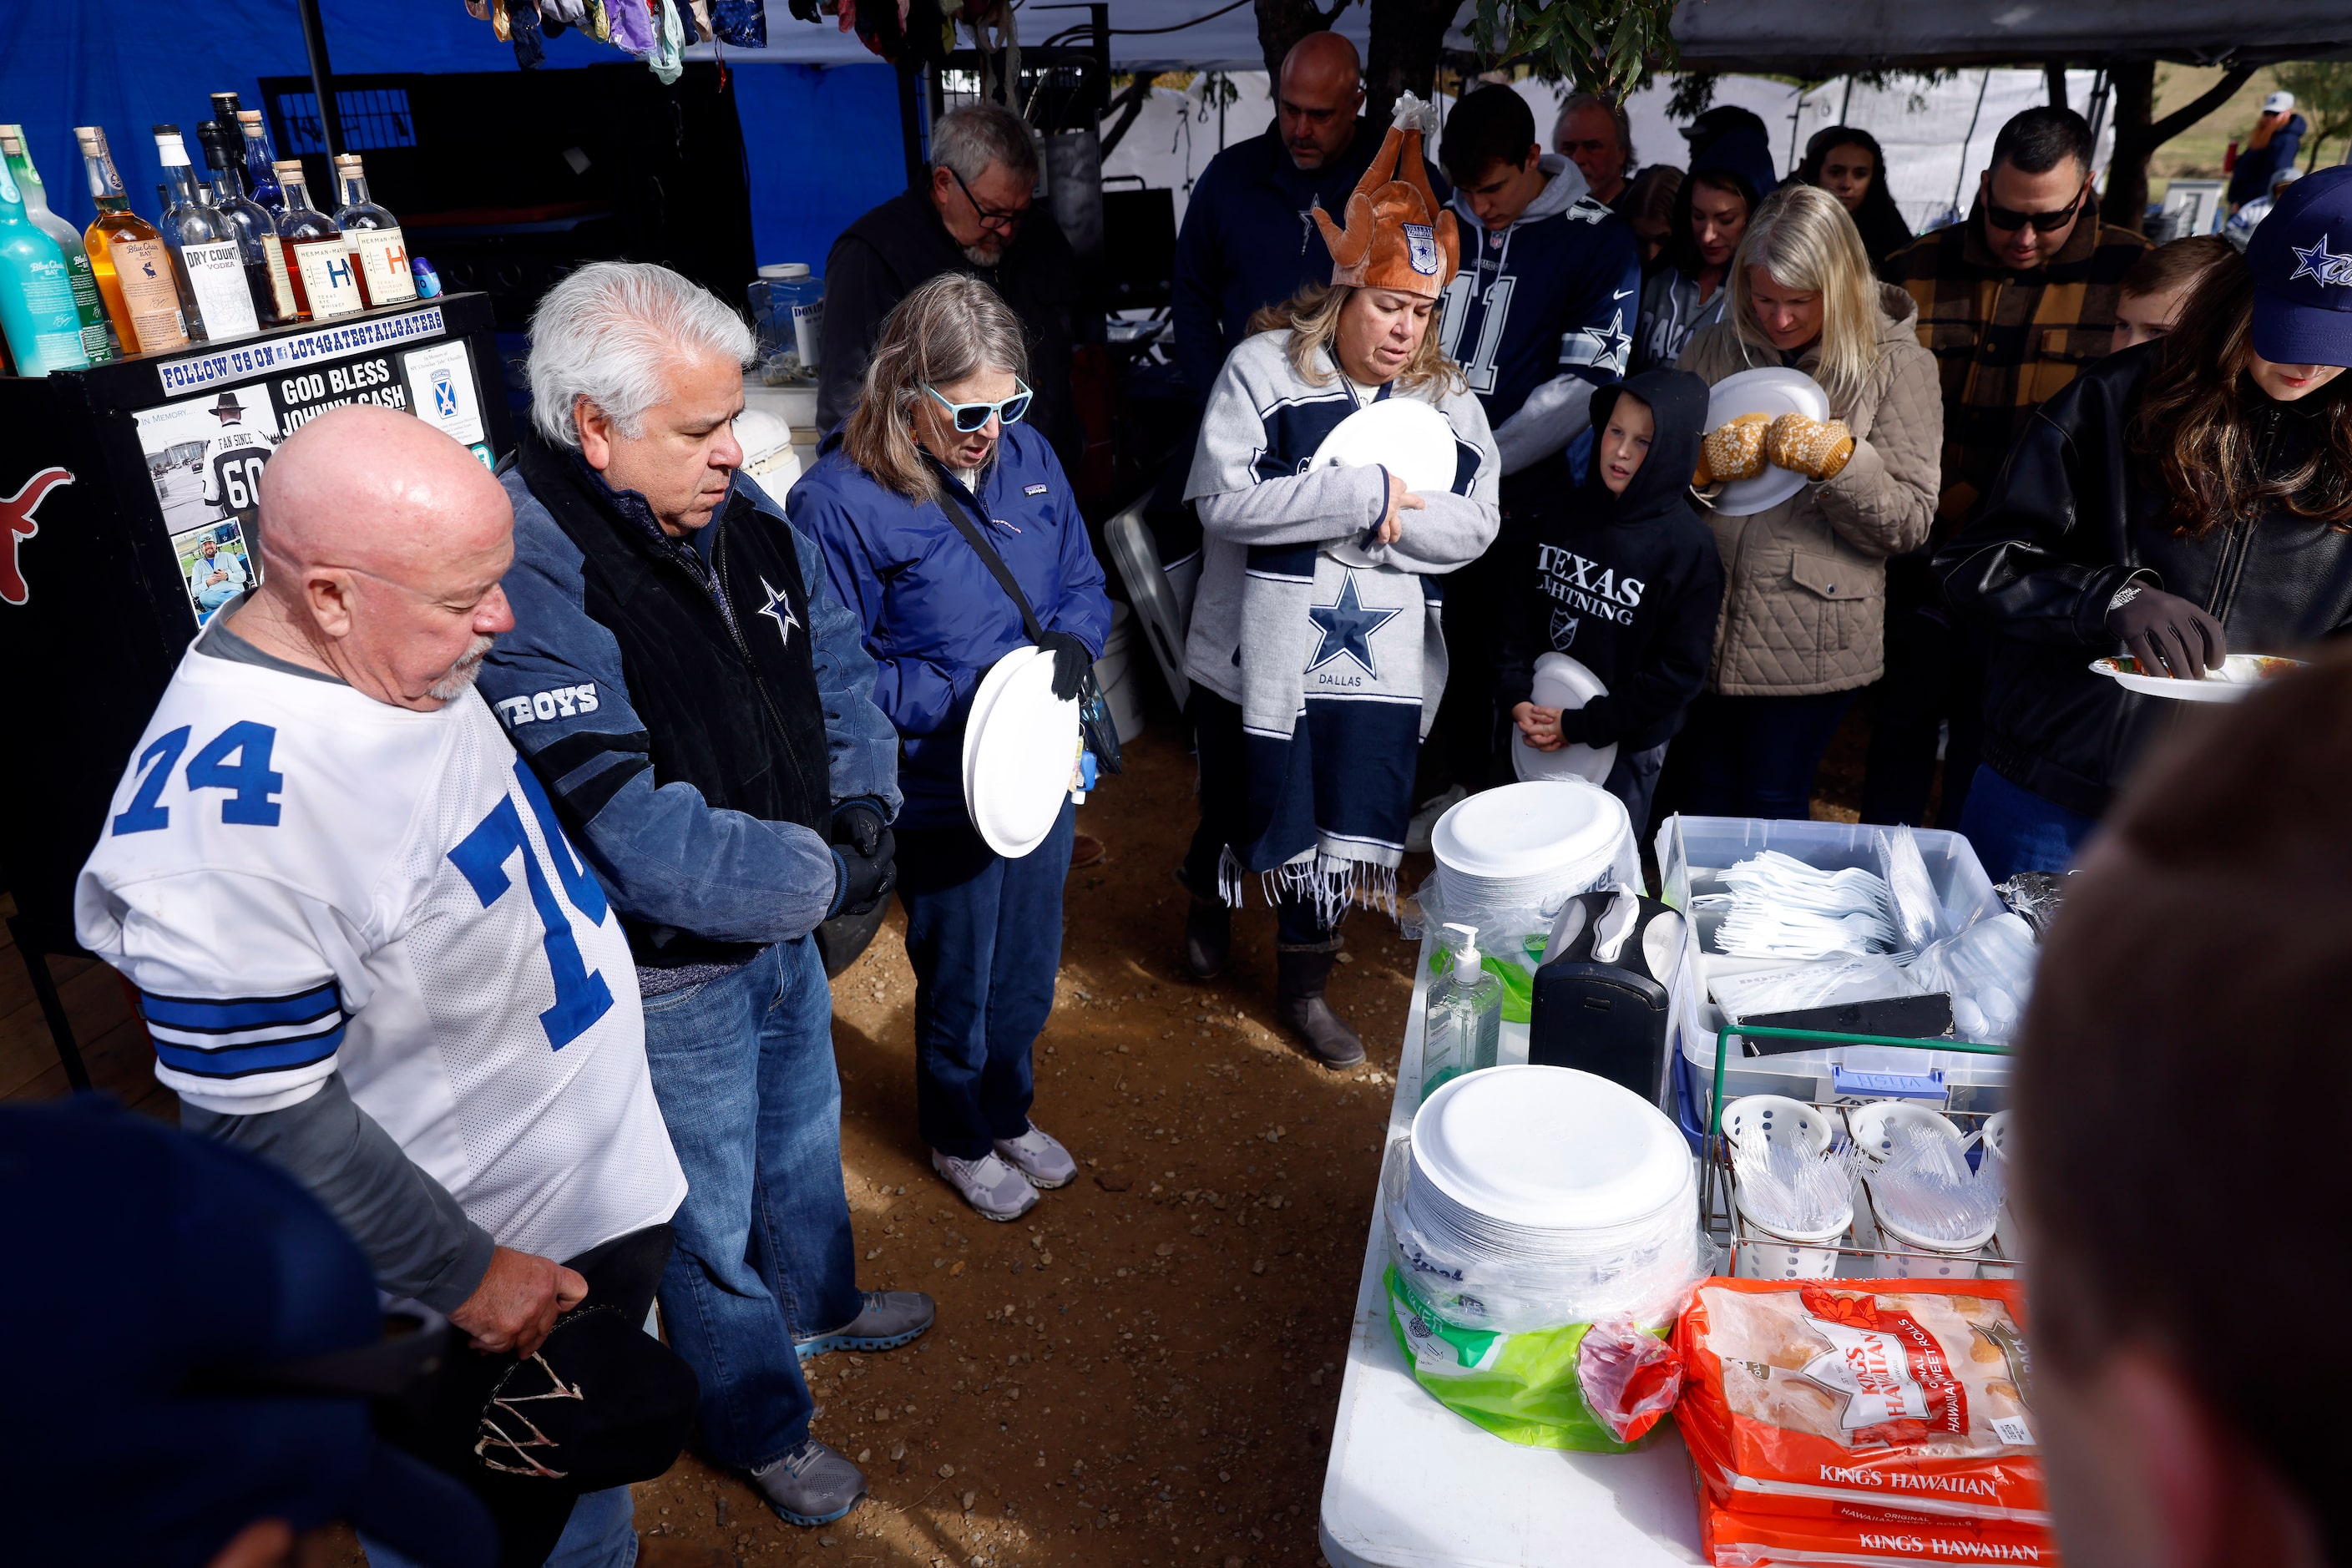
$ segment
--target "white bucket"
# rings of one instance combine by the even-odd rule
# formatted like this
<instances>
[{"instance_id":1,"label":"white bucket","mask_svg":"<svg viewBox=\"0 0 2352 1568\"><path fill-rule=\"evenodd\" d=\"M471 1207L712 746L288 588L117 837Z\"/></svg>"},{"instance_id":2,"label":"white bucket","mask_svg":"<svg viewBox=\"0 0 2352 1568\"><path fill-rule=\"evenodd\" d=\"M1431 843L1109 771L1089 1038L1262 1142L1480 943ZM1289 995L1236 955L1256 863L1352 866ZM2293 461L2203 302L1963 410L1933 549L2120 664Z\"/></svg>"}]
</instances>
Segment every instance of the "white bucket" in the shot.
<instances>
[{"instance_id":1,"label":"white bucket","mask_svg":"<svg viewBox=\"0 0 2352 1568\"><path fill-rule=\"evenodd\" d=\"M1736 1150L1747 1136L1759 1132L1769 1142L1792 1146L1808 1156L1818 1157L1829 1148L1833 1131L1830 1114L1799 1100L1777 1095L1762 1094L1744 1097L1727 1103L1723 1110L1722 1131L1728 1143Z\"/></svg>"},{"instance_id":2,"label":"white bucket","mask_svg":"<svg viewBox=\"0 0 2352 1568\"><path fill-rule=\"evenodd\" d=\"M1995 1234L1990 1226L1965 1242L1926 1241L1909 1234L1877 1213L1874 1194L1867 1205L1879 1255L1869 1259L1886 1278L1911 1279L1966 1279L1979 1278L1984 1246Z\"/></svg>"},{"instance_id":3,"label":"white bucket","mask_svg":"<svg viewBox=\"0 0 2352 1568\"><path fill-rule=\"evenodd\" d=\"M1743 1210L1738 1215L1739 1226L1734 1278L1759 1279L1817 1279L1830 1278L1835 1273L1841 1243L1852 1220L1852 1211L1832 1229L1794 1237L1779 1235L1751 1219Z\"/></svg>"},{"instance_id":4,"label":"white bucket","mask_svg":"<svg viewBox=\"0 0 2352 1568\"><path fill-rule=\"evenodd\" d=\"M1093 666L1112 716L1118 737L1122 745L1132 742L1145 728L1142 694L1133 661L1133 626L1131 612L1126 605L1114 602L1112 623L1106 638L1102 655Z\"/></svg>"}]
</instances>

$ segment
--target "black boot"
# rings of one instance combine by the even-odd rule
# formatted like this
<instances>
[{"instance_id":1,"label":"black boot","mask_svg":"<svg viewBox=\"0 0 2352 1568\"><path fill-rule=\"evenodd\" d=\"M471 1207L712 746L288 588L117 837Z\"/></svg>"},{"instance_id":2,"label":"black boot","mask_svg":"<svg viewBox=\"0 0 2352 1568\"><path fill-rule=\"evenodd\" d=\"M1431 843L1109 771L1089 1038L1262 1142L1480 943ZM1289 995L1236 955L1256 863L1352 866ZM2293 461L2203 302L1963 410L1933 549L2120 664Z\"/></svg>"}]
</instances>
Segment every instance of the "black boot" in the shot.
<instances>
[{"instance_id":1,"label":"black boot","mask_svg":"<svg viewBox=\"0 0 2352 1568\"><path fill-rule=\"evenodd\" d=\"M1284 1025L1304 1039L1315 1058L1327 1068L1344 1068L1362 1062L1365 1054L1360 1040L1351 1027L1332 1010L1324 997L1328 976L1337 957L1336 951L1281 951L1277 952L1277 1012Z\"/></svg>"},{"instance_id":2,"label":"black boot","mask_svg":"<svg viewBox=\"0 0 2352 1568\"><path fill-rule=\"evenodd\" d=\"M1231 942L1231 911L1223 901L1204 900L1195 896L1190 898L1185 924L1184 962L1188 974L1203 981L1214 978L1223 971L1229 956Z\"/></svg>"}]
</instances>

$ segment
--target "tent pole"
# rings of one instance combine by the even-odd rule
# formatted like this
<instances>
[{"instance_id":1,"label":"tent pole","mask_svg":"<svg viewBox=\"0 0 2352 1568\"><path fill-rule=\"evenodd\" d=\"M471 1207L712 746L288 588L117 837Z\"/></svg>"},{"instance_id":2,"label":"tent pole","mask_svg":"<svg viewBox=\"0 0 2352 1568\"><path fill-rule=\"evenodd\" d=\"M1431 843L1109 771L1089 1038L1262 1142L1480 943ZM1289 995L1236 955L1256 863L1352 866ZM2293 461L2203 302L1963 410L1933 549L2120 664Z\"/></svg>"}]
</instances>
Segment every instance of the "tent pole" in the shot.
<instances>
[{"instance_id":1,"label":"tent pole","mask_svg":"<svg viewBox=\"0 0 2352 1568\"><path fill-rule=\"evenodd\" d=\"M918 63L909 56L903 56L896 64L896 71L904 159L908 190L914 190L923 185L925 163L919 110L920 84Z\"/></svg>"},{"instance_id":2,"label":"tent pole","mask_svg":"<svg viewBox=\"0 0 2352 1568\"><path fill-rule=\"evenodd\" d=\"M318 0L297 0L307 57L331 171L333 158L346 151L338 104L333 92L331 66Z\"/></svg>"},{"instance_id":3,"label":"tent pole","mask_svg":"<svg viewBox=\"0 0 2352 1568\"><path fill-rule=\"evenodd\" d=\"M1957 175L1951 208L1956 212L1959 211L1958 203L1964 184L1969 146L1981 114L1982 104L1989 88L1990 70L1989 67L1984 73L1969 129L1960 146L1959 170Z\"/></svg>"}]
</instances>

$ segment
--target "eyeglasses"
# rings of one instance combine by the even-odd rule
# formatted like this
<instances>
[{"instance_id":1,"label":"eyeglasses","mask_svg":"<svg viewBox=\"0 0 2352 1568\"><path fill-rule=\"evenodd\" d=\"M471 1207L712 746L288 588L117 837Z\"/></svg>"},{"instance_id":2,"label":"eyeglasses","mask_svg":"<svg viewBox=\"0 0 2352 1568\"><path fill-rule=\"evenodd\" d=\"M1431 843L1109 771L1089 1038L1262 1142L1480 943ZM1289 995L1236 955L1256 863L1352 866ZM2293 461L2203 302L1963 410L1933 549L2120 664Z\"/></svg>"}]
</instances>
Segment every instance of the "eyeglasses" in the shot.
<instances>
[{"instance_id":1,"label":"eyeglasses","mask_svg":"<svg viewBox=\"0 0 2352 1568\"><path fill-rule=\"evenodd\" d=\"M1991 202L1988 194L1985 207L1985 216L1989 226L2012 233L2030 226L2038 233L2049 233L2063 227L2077 216L2083 205L2081 196L2064 208L2030 214L1999 205Z\"/></svg>"},{"instance_id":2,"label":"eyeglasses","mask_svg":"<svg viewBox=\"0 0 2352 1568\"><path fill-rule=\"evenodd\" d=\"M983 205L960 174L949 164L949 171L974 211L982 226L1009 233L1025 218L1027 208L997 209Z\"/></svg>"},{"instance_id":3,"label":"eyeglasses","mask_svg":"<svg viewBox=\"0 0 2352 1568\"><path fill-rule=\"evenodd\" d=\"M953 403L927 384L923 388L950 414L955 430L962 434L974 434L983 430L992 416L1007 426L1019 423L1025 414L1034 394L1016 376L1018 394L999 402Z\"/></svg>"}]
</instances>

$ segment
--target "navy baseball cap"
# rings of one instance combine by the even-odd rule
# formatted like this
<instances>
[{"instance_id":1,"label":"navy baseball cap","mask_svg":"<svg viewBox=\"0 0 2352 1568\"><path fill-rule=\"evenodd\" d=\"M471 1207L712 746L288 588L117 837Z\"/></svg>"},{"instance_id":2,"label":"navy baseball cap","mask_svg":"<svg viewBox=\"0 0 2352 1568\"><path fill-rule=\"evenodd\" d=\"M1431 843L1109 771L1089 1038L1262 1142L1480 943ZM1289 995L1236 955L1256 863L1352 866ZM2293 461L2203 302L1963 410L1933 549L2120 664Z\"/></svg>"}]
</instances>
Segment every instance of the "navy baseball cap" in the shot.
<instances>
[{"instance_id":1,"label":"navy baseball cap","mask_svg":"<svg viewBox=\"0 0 2352 1568\"><path fill-rule=\"evenodd\" d=\"M2246 260L2255 285L2252 319L2252 345L2259 356L2277 363L2352 366L2352 166L2340 165L2316 172L2284 187L2247 243Z\"/></svg>"},{"instance_id":2,"label":"navy baseball cap","mask_svg":"<svg viewBox=\"0 0 2352 1568\"><path fill-rule=\"evenodd\" d=\"M278 1518L299 1534L342 1520L433 1568L492 1568L498 1538L488 1512L466 1487L376 1438L370 1403L430 1373L446 1337L393 1332L360 1248L306 1190L264 1162L84 1096L58 1106L0 1107L0 1249L12 1267L0 1300L0 1334L10 1346L11 1420L0 1425L0 1467L16 1507L6 1556L12 1564L135 1563L163 1568L202 1568L248 1524Z\"/></svg>"}]
</instances>

